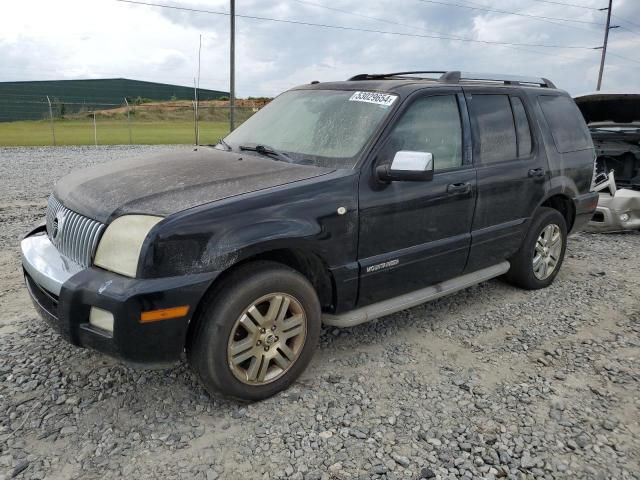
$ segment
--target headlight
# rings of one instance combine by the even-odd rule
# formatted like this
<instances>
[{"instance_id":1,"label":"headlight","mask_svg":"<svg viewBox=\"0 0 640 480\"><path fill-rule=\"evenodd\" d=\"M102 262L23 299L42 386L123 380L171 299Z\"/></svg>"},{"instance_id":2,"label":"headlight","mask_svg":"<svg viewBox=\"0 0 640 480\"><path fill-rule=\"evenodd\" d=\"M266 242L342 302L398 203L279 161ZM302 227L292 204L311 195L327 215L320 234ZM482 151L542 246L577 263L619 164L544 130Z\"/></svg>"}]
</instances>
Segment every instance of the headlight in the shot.
<instances>
[{"instance_id":1,"label":"headlight","mask_svg":"<svg viewBox=\"0 0 640 480\"><path fill-rule=\"evenodd\" d=\"M110 271L134 278L136 274L142 245L147 235L152 228L164 218L160 217L143 215L126 215L116 219L108 226L99 243L95 256L94 265L98 266Z\"/></svg>"}]
</instances>

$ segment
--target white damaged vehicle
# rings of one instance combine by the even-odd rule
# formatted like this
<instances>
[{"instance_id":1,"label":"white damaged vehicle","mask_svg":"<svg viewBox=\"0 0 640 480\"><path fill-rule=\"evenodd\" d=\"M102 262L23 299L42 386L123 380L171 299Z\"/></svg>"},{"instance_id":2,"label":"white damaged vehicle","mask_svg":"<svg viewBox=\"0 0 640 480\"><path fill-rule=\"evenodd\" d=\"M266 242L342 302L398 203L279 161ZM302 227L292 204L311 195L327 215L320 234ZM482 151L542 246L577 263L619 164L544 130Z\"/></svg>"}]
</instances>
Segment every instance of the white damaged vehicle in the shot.
<instances>
[{"instance_id":1,"label":"white damaged vehicle","mask_svg":"<svg viewBox=\"0 0 640 480\"><path fill-rule=\"evenodd\" d=\"M596 151L596 174L594 190L599 191L599 202L593 217L585 229L590 231L605 232L632 230L640 230L640 94L618 94L597 92L575 98L576 103L580 109L588 125Z\"/></svg>"},{"instance_id":2,"label":"white damaged vehicle","mask_svg":"<svg viewBox=\"0 0 640 480\"><path fill-rule=\"evenodd\" d=\"M592 219L584 230L598 232L608 232L628 230L640 230L640 191L627 188L617 189L614 173L612 170L608 175L600 174L596 177L596 184L593 189L599 192L599 198L598 205Z\"/></svg>"}]
</instances>

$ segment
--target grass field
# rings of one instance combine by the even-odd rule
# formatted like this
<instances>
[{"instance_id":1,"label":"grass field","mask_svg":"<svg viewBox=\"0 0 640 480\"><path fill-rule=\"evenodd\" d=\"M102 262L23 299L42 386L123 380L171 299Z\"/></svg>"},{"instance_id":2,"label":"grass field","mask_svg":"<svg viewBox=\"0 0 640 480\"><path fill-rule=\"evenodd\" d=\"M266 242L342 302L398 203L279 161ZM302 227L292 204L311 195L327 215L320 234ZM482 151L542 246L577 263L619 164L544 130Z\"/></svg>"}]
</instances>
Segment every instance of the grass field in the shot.
<instances>
[{"instance_id":1,"label":"grass field","mask_svg":"<svg viewBox=\"0 0 640 480\"><path fill-rule=\"evenodd\" d=\"M146 120L144 121L131 121L131 144L194 144L194 125L192 120ZM0 122L0 146L44 146L53 144L50 121L38 121ZM56 145L91 145L95 144L93 120L58 120L54 122ZM97 140L97 145L130 144L129 131L126 120L98 118L96 122ZM228 133L228 123L223 121L214 121L206 120L200 122L200 143L214 143L221 137Z\"/></svg>"}]
</instances>

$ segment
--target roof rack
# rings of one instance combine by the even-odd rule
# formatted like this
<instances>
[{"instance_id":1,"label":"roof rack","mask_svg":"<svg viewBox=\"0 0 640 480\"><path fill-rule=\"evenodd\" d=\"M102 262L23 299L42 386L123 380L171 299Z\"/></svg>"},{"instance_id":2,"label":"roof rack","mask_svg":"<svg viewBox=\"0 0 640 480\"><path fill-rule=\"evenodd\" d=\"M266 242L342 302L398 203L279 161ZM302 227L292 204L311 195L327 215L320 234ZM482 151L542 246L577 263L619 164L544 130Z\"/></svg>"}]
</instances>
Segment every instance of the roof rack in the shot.
<instances>
[{"instance_id":1,"label":"roof rack","mask_svg":"<svg viewBox=\"0 0 640 480\"><path fill-rule=\"evenodd\" d=\"M436 81L442 83L460 83L460 81L481 82L493 82L502 83L506 85L537 85L541 87L552 88L556 88L553 82L545 78L539 77L530 77L500 74L480 73L453 71L408 71L404 72L399 72L383 74L359 74L348 79L351 81L366 80L401 79L415 79ZM440 74L439 78L427 77L415 77L421 74Z\"/></svg>"}]
</instances>

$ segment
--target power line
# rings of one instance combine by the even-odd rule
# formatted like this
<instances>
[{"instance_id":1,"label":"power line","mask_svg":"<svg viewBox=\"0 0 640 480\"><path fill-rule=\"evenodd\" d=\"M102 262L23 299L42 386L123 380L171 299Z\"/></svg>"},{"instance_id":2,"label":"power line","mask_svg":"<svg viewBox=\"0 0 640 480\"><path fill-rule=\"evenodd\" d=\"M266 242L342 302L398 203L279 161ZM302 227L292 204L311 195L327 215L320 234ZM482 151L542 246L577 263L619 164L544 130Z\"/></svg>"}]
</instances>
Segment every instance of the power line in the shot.
<instances>
[{"instance_id":1,"label":"power line","mask_svg":"<svg viewBox=\"0 0 640 480\"><path fill-rule=\"evenodd\" d=\"M428 31L420 26L398 22L391 20L362 14L305 0L292 0L295 2L344 14L409 28L424 31ZM533 54L576 60L583 60L585 59L572 56L562 55L536 51L518 47L505 45L505 47ZM531 0L538 2L565 6L582 8L594 11L600 11L599 8L565 3L548 0ZM640 64L640 61L610 53L610 55L633 62ZM590 31L582 28L573 26L560 24L552 21L547 23ZM484 5L469 1L465 1L465 3L484 7ZM636 34L638 33L624 27L619 27L632 33ZM434 33L442 34L442 32L430 31Z\"/></svg>"},{"instance_id":2,"label":"power line","mask_svg":"<svg viewBox=\"0 0 640 480\"><path fill-rule=\"evenodd\" d=\"M439 5L485 11L489 12L506 14L539 19L560 21L584 24L597 25L601 26L604 25L603 23L557 17L542 16L517 12L481 7L474 7L467 5L453 3L449 3L433 0L418 0L422 2ZM117 0L121 2L125 0Z\"/></svg>"},{"instance_id":3,"label":"power line","mask_svg":"<svg viewBox=\"0 0 640 480\"><path fill-rule=\"evenodd\" d=\"M291 0L301 4L308 5L324 9L349 15L394 25L401 26L418 30L425 31L427 30L422 27L412 25L372 16L357 13L313 2L302 0ZM446 34L442 32L430 31L433 33L439 34L446 35Z\"/></svg>"},{"instance_id":4,"label":"power line","mask_svg":"<svg viewBox=\"0 0 640 480\"><path fill-rule=\"evenodd\" d=\"M237 18L251 19L298 25L349 31L356 31L370 33L384 34L397 36L423 38L478 43L492 45L517 46L545 48L580 49L589 50L593 47L575 45L559 45L537 44L519 43L492 41L472 39L461 37L445 36L425 34L417 34L369 29L335 25L293 20L280 19L258 16L235 14ZM118 2L141 5L207 14L229 16L230 14L226 12L215 11L199 9L133 0L114 0Z\"/></svg>"},{"instance_id":5,"label":"power line","mask_svg":"<svg viewBox=\"0 0 640 480\"><path fill-rule=\"evenodd\" d=\"M607 54L608 55L616 57L631 62L640 64L640 60L638 60L627 57L612 53L613 52L608 51Z\"/></svg>"},{"instance_id":6,"label":"power line","mask_svg":"<svg viewBox=\"0 0 640 480\"><path fill-rule=\"evenodd\" d=\"M564 23L559 23L558 21L554 21L542 18L538 18L538 16L532 17L534 21L535 20L563 27L564 28L568 28L580 30L588 32L592 34L594 30L583 27L576 25ZM484 8L489 6L475 2L467 0L459 0L466 4L478 6ZM515 12L513 13L519 16L520 12Z\"/></svg>"},{"instance_id":7,"label":"power line","mask_svg":"<svg viewBox=\"0 0 640 480\"><path fill-rule=\"evenodd\" d=\"M439 32L425 29L425 28L414 25L407 24L387 19L371 16L349 11L304 0L292 0L301 4L308 5L345 14L367 19L396 25L423 31L429 31L438 34L443 34L443 32ZM584 60L582 58L537 51L508 45L504 45L505 48L509 48L520 51L541 55L578 60ZM564 26L564 25L551 22L555 24Z\"/></svg>"},{"instance_id":8,"label":"power line","mask_svg":"<svg viewBox=\"0 0 640 480\"><path fill-rule=\"evenodd\" d=\"M549 0L531 0L531 1L548 4L571 7L580 8L588 10L600 12L604 9L596 7L591 7L587 6L561 2ZM612 14L611 17L628 24L633 25L640 28L640 24L631 21L616 15ZM482 5L475 2L466 1L462 0L464 4L467 3L480 6L484 8L487 5ZM625 27L621 26L618 28L621 28L635 34L640 35L640 33L634 31ZM558 18L557 20L566 21L572 21L567 19L562 19ZM598 25L602 26L605 24L601 24L595 23ZM518 12L514 12L511 14L518 14ZM544 18L536 16L536 18ZM556 23L556 25L562 25ZM577 26L572 28L578 28ZM553 23L555 22L548 22Z\"/></svg>"},{"instance_id":9,"label":"power line","mask_svg":"<svg viewBox=\"0 0 640 480\"><path fill-rule=\"evenodd\" d=\"M579 8L599 12L604 10L602 8L586 6L549 0L529 0L531 1L548 4L563 6ZM634 26L640 28L640 24L633 22L629 20L613 14L612 13L611 17ZM462 3L469 3L486 7L485 5L481 5L474 2L467 1ZM567 19L558 19L564 21L570 21ZM598 25L604 25L603 23Z\"/></svg>"},{"instance_id":10,"label":"power line","mask_svg":"<svg viewBox=\"0 0 640 480\"><path fill-rule=\"evenodd\" d=\"M442 35L448 38L475 40L467 37L453 37L444 32L437 31L429 29L430 30L425 29L424 27L398 22L384 18L376 17L357 13L317 3L304 0L291 0L301 4L308 5L324 9L349 15L394 25L400 26L433 34Z\"/></svg>"},{"instance_id":11,"label":"power line","mask_svg":"<svg viewBox=\"0 0 640 480\"><path fill-rule=\"evenodd\" d=\"M600 9L596 7L592 7L581 5L571 3L567 3L549 0L530 0L532 1L542 3L564 6L579 8L590 10L599 11Z\"/></svg>"},{"instance_id":12,"label":"power line","mask_svg":"<svg viewBox=\"0 0 640 480\"><path fill-rule=\"evenodd\" d=\"M640 28L640 24L636 23L633 22L629 20L616 15L613 15L612 13L612 17L618 19L618 21L622 21L629 24L633 25L639 28Z\"/></svg>"},{"instance_id":13,"label":"power line","mask_svg":"<svg viewBox=\"0 0 640 480\"><path fill-rule=\"evenodd\" d=\"M640 33L639 33L635 31L620 25L618 25L617 28L624 30L638 36L640 36Z\"/></svg>"},{"instance_id":14,"label":"power line","mask_svg":"<svg viewBox=\"0 0 640 480\"><path fill-rule=\"evenodd\" d=\"M308 5L353 16L400 26L437 34L448 36L448 34L443 32L428 30L422 27L394 21L392 20L366 15L353 12L304 0L291 0L301 4ZM545 20L540 20L556 25L572 28L576 28L582 30L591 32L592 31L583 28L571 25L567 25ZM464 2L472 4L481 5L474 2Z\"/></svg>"}]
</instances>

